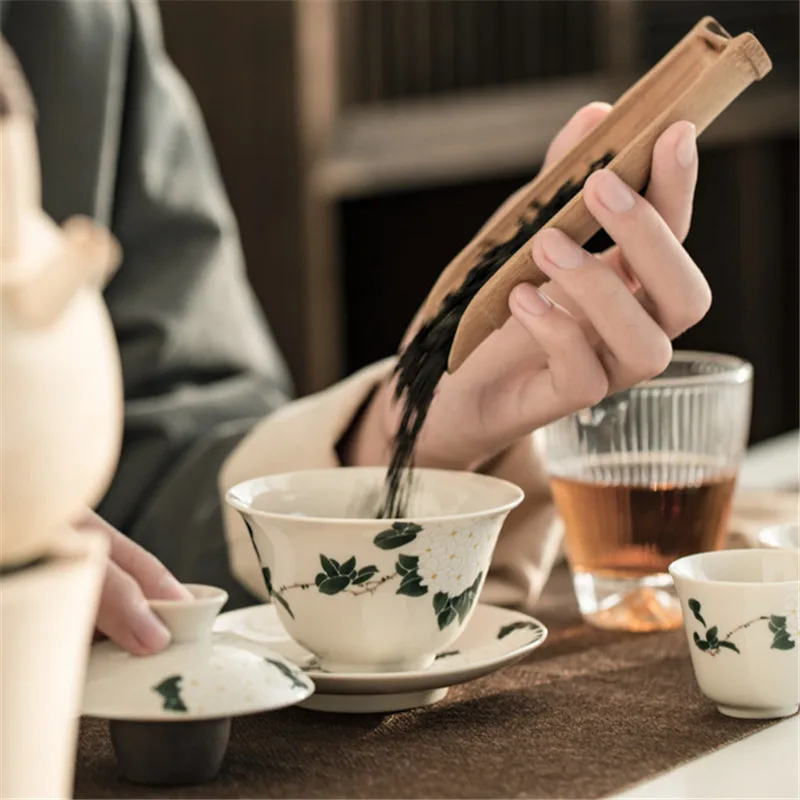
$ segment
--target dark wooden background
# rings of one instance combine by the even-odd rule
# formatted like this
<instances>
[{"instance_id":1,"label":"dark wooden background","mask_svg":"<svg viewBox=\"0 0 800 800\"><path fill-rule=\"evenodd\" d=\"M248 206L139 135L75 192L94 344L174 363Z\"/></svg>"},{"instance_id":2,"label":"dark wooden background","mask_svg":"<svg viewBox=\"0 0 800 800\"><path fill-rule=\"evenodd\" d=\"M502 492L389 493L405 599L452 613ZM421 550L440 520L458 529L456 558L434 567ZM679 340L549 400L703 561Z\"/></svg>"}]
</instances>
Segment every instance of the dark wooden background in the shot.
<instances>
[{"instance_id":1,"label":"dark wooden background","mask_svg":"<svg viewBox=\"0 0 800 800\"><path fill-rule=\"evenodd\" d=\"M313 391L391 351L440 270L512 190L536 173L537 148L517 163L481 162L480 141L461 172L426 175L423 169L405 181L351 169L353 132L392 127L387 113L419 100L468 95L475 106L505 87L546 87L561 79L588 83L603 71L637 75L675 42L702 14L712 13L734 33L752 27L774 57L774 75L747 93L782 91L785 101L765 105L756 121L741 100L739 134L701 140L701 169L693 228L686 245L708 277L715 295L714 308L703 323L683 337L676 346L735 353L755 363L756 383L752 438L754 442L798 426L798 273L797 3L791 2L535 2L429 0L340 4L341 53L332 56L327 3L231 0L161 0L167 47L200 101L239 223L252 281L301 391ZM609 14L615 15L613 42L598 32ZM338 179L320 191L319 163ZM402 137L381 158L405 158Z\"/></svg>"}]
</instances>

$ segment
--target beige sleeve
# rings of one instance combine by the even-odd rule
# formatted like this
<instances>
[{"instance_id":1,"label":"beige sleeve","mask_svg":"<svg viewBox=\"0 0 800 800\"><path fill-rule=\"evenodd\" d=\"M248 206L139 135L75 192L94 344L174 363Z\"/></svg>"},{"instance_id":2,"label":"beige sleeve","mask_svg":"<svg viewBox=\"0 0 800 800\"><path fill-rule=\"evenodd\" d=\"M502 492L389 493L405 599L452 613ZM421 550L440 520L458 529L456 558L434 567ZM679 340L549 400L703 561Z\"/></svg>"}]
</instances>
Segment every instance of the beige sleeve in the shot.
<instances>
[{"instance_id":1,"label":"beige sleeve","mask_svg":"<svg viewBox=\"0 0 800 800\"><path fill-rule=\"evenodd\" d=\"M340 466L336 445L373 388L390 374L395 360L389 359L366 368L327 390L292 403L272 414L255 427L231 454L221 469L219 487L222 494L239 482L262 475L304 469ZM513 481L525 491L525 500L509 517L500 537L483 596L485 602L528 609L536 602L559 553L561 534L539 455L536 437L532 436L520 442L492 461L483 471ZM237 513L224 503L223 515L232 570L239 581L258 597L267 598L258 562L243 523Z\"/></svg>"}]
</instances>

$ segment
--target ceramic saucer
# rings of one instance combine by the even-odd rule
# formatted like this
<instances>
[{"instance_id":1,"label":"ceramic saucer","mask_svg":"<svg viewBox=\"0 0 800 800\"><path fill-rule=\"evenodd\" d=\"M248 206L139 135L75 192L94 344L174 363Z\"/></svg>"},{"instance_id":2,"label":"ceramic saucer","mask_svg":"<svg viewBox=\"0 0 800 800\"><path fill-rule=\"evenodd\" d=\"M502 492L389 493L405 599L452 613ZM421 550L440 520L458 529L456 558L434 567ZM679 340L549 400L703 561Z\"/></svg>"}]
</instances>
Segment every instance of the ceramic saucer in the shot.
<instances>
[{"instance_id":1,"label":"ceramic saucer","mask_svg":"<svg viewBox=\"0 0 800 800\"><path fill-rule=\"evenodd\" d=\"M314 681L316 693L299 704L303 707L323 711L350 713L379 713L397 711L433 704L444 698L450 686L474 680L517 661L540 646L545 640L548 630L538 620L521 613L480 603L462 634L448 650L439 654L434 664L427 670L392 673L332 673L319 670L316 658L307 650L289 638L279 620L273 605L260 605L221 614L215 622L215 631L234 634L269 648L300 667Z\"/></svg>"}]
</instances>

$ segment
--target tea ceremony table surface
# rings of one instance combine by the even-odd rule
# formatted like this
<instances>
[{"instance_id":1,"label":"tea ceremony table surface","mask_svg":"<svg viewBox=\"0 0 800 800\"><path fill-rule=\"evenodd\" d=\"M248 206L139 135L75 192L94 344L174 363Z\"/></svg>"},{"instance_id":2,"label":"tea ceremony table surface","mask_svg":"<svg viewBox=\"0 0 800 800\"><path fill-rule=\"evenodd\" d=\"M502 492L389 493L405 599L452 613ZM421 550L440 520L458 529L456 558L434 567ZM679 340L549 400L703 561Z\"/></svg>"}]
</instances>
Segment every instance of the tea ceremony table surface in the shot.
<instances>
[{"instance_id":1,"label":"tea ceremony table surface","mask_svg":"<svg viewBox=\"0 0 800 800\"><path fill-rule=\"evenodd\" d=\"M215 782L199 786L166 788L139 787L119 779L105 722L82 719L75 778L75 798L603 798L800 798L800 716L781 721L735 720L723 716L698 692L683 630L647 636L594 630L580 620L568 573L563 565L553 572L536 614L551 629L547 642L523 661L474 682L452 688L446 699L429 708L389 715L324 714L296 708L234 720L225 764ZM794 433L753 449L741 474L740 491L781 489L789 500L798 489L798 434Z\"/></svg>"}]
</instances>

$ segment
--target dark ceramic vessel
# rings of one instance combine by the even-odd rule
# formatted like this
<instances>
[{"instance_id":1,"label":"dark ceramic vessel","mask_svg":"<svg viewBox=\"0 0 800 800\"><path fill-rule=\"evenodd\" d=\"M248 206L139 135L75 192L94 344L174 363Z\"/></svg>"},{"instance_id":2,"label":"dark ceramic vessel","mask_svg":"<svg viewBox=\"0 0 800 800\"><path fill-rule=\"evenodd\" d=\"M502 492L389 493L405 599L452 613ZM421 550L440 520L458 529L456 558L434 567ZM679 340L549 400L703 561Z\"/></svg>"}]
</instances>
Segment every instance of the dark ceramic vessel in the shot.
<instances>
[{"instance_id":1,"label":"dark ceramic vessel","mask_svg":"<svg viewBox=\"0 0 800 800\"><path fill-rule=\"evenodd\" d=\"M127 780L139 784L158 786L190 785L209 782L217 776L223 762L230 736L231 717L217 719L173 722L110 721L109 725L112 742L120 771Z\"/></svg>"}]
</instances>

